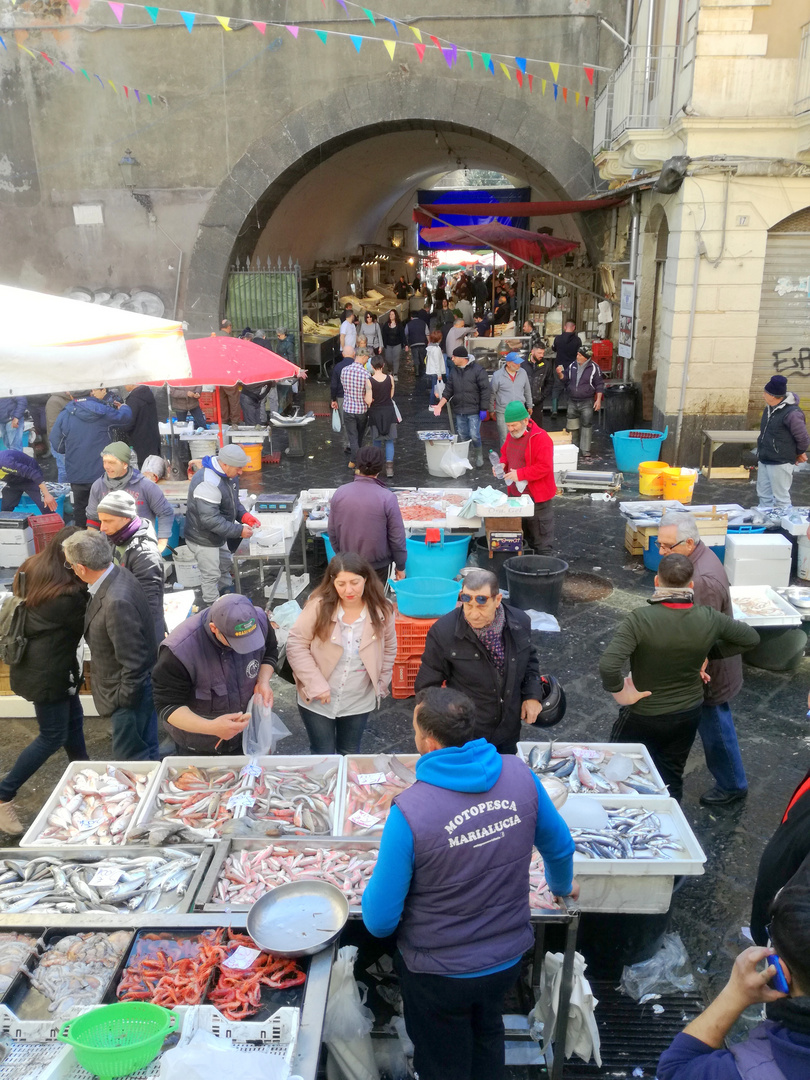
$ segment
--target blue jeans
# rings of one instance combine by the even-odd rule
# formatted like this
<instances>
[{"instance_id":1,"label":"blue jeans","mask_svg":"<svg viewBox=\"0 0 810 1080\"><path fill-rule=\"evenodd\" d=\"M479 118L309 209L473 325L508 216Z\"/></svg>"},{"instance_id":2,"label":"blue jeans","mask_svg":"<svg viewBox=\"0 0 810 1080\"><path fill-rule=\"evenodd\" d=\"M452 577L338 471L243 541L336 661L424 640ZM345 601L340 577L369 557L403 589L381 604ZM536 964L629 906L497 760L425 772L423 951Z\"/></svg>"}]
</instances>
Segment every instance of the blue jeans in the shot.
<instances>
[{"instance_id":1,"label":"blue jeans","mask_svg":"<svg viewBox=\"0 0 810 1080\"><path fill-rule=\"evenodd\" d=\"M380 447L385 446L385 458L387 462L392 462L394 459L395 446L393 440L388 440L374 439L373 443L375 447Z\"/></svg>"},{"instance_id":2,"label":"blue jeans","mask_svg":"<svg viewBox=\"0 0 810 1080\"><path fill-rule=\"evenodd\" d=\"M311 711L299 703L299 709L310 743L310 753L317 755L341 754L346 755L359 753L361 740L369 713L341 716L333 719Z\"/></svg>"},{"instance_id":3,"label":"blue jeans","mask_svg":"<svg viewBox=\"0 0 810 1080\"><path fill-rule=\"evenodd\" d=\"M83 730L83 711L78 694L52 702L34 704L39 734L20 754L8 774L0 784L0 801L6 802L13 799L22 785L55 753L64 746L69 762L88 760Z\"/></svg>"},{"instance_id":4,"label":"blue jeans","mask_svg":"<svg viewBox=\"0 0 810 1080\"><path fill-rule=\"evenodd\" d=\"M119 708L113 711L111 718L112 724L112 757L116 760L159 760L159 750L157 716L154 708L151 677L144 684L138 699L133 706Z\"/></svg>"},{"instance_id":5,"label":"blue jeans","mask_svg":"<svg viewBox=\"0 0 810 1080\"><path fill-rule=\"evenodd\" d=\"M478 412L470 414L455 414L455 423L459 442L465 441L469 439L475 448L481 448L480 425L480 417Z\"/></svg>"},{"instance_id":6,"label":"blue jeans","mask_svg":"<svg viewBox=\"0 0 810 1080\"><path fill-rule=\"evenodd\" d=\"M54 449L52 447L52 453L57 465L57 483L67 483L67 477L65 461L65 454L59 453Z\"/></svg>"},{"instance_id":7,"label":"blue jeans","mask_svg":"<svg viewBox=\"0 0 810 1080\"><path fill-rule=\"evenodd\" d=\"M747 791L748 787L731 710L727 703L712 705L704 703L702 710L698 731L703 744L707 765L718 787L725 792Z\"/></svg>"},{"instance_id":8,"label":"blue jeans","mask_svg":"<svg viewBox=\"0 0 810 1080\"><path fill-rule=\"evenodd\" d=\"M11 421L6 422L1 425L3 438L6 449L22 449L23 442L24 424L23 420L20 420L18 426L14 428Z\"/></svg>"},{"instance_id":9,"label":"blue jeans","mask_svg":"<svg viewBox=\"0 0 810 1080\"><path fill-rule=\"evenodd\" d=\"M175 415L177 420L183 423L186 422L187 415L191 415L196 429L203 428L207 429L208 423L200 405L196 405L187 409L175 409Z\"/></svg>"}]
</instances>

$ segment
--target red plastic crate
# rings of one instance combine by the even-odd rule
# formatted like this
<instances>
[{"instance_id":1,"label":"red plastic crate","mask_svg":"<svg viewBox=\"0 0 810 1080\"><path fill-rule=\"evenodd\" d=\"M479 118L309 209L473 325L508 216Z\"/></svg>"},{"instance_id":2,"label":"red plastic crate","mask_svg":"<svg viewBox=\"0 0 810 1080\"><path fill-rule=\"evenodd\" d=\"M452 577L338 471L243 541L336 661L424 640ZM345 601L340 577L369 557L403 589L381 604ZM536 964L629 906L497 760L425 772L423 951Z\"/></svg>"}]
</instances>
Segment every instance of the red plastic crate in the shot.
<instances>
[{"instance_id":1,"label":"red plastic crate","mask_svg":"<svg viewBox=\"0 0 810 1080\"><path fill-rule=\"evenodd\" d=\"M427 618L423 619L404 616L397 612L395 618L395 627L397 639L397 659L422 657L427 633L437 620L436 618Z\"/></svg>"},{"instance_id":2,"label":"red plastic crate","mask_svg":"<svg viewBox=\"0 0 810 1080\"><path fill-rule=\"evenodd\" d=\"M611 372L613 367L613 343L609 340L597 340L592 343L592 358L603 372Z\"/></svg>"},{"instance_id":3,"label":"red plastic crate","mask_svg":"<svg viewBox=\"0 0 810 1080\"><path fill-rule=\"evenodd\" d=\"M65 525L63 518L57 513L49 513L40 515L31 515L28 520L32 528L36 554L41 552L48 543Z\"/></svg>"},{"instance_id":4,"label":"red plastic crate","mask_svg":"<svg viewBox=\"0 0 810 1080\"><path fill-rule=\"evenodd\" d=\"M200 394L199 405L208 421L216 421L216 411L215 392L204 392Z\"/></svg>"},{"instance_id":5,"label":"red plastic crate","mask_svg":"<svg viewBox=\"0 0 810 1080\"><path fill-rule=\"evenodd\" d=\"M421 653L420 655L401 658L395 660L392 676L392 687L391 691L393 699L404 699L414 695L414 683L421 664Z\"/></svg>"}]
</instances>

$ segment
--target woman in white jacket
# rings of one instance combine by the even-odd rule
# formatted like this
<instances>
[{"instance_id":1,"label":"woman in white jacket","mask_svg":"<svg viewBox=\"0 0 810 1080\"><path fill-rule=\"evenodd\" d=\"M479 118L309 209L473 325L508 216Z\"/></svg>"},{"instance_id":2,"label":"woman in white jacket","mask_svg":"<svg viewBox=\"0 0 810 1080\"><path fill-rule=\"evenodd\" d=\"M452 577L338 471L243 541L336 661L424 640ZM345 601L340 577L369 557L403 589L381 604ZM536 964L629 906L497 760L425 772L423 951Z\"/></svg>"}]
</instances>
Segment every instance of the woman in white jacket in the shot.
<instances>
[{"instance_id":1,"label":"woman in white jacket","mask_svg":"<svg viewBox=\"0 0 810 1080\"><path fill-rule=\"evenodd\" d=\"M434 330L429 335L426 356L426 375L430 378L431 388L431 404L438 403L442 394L435 391L439 379L444 380L446 373L445 358L441 347L442 335L441 330Z\"/></svg>"}]
</instances>

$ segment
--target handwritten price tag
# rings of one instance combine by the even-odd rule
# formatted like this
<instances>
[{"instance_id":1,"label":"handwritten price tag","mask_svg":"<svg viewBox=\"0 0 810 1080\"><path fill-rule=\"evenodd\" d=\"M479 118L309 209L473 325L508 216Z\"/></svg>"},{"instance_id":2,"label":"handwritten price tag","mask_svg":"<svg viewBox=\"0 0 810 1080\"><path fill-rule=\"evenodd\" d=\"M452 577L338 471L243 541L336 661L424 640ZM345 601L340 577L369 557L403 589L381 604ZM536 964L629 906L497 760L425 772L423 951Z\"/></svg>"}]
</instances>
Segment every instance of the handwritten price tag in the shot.
<instances>
[{"instance_id":1,"label":"handwritten price tag","mask_svg":"<svg viewBox=\"0 0 810 1080\"><path fill-rule=\"evenodd\" d=\"M98 870L89 882L90 887L110 887L115 885L121 877L122 869L114 867L106 867Z\"/></svg>"},{"instance_id":2,"label":"handwritten price tag","mask_svg":"<svg viewBox=\"0 0 810 1080\"><path fill-rule=\"evenodd\" d=\"M381 819L371 815L363 811L358 811L350 817L349 820L361 828L370 828L379 823Z\"/></svg>"},{"instance_id":3,"label":"handwritten price tag","mask_svg":"<svg viewBox=\"0 0 810 1080\"><path fill-rule=\"evenodd\" d=\"M79 819L78 826L79 831L85 831L98 828L101 822L91 819Z\"/></svg>"},{"instance_id":4,"label":"handwritten price tag","mask_svg":"<svg viewBox=\"0 0 810 1080\"><path fill-rule=\"evenodd\" d=\"M263 770L261 766L256 763L249 763L242 768L240 772L240 776L245 777L261 777Z\"/></svg>"},{"instance_id":5,"label":"handwritten price tag","mask_svg":"<svg viewBox=\"0 0 810 1080\"><path fill-rule=\"evenodd\" d=\"M233 969L240 970L245 970L251 967L254 962L261 954L260 950L253 949L244 946L240 946L223 962L223 966Z\"/></svg>"},{"instance_id":6,"label":"handwritten price tag","mask_svg":"<svg viewBox=\"0 0 810 1080\"><path fill-rule=\"evenodd\" d=\"M378 784L382 784L386 782L386 774L383 772L376 772L378 773L358 774L357 781L360 785L366 786L370 786Z\"/></svg>"},{"instance_id":7,"label":"handwritten price tag","mask_svg":"<svg viewBox=\"0 0 810 1080\"><path fill-rule=\"evenodd\" d=\"M252 807L255 803L255 798L248 792L240 792L230 797L227 804L227 809L231 810L240 807Z\"/></svg>"}]
</instances>

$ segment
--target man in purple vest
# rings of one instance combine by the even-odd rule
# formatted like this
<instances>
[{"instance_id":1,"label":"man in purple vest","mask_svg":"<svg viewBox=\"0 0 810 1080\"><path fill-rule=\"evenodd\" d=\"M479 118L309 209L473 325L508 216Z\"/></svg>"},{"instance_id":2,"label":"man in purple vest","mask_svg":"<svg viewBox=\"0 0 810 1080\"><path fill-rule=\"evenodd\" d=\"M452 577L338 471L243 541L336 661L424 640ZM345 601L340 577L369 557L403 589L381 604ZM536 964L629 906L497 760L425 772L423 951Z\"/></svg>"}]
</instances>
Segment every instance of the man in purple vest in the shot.
<instances>
[{"instance_id":1,"label":"man in purple vest","mask_svg":"<svg viewBox=\"0 0 810 1080\"><path fill-rule=\"evenodd\" d=\"M431 687L419 692L413 719L416 746L421 756L416 765L416 783L396 798L383 831L377 865L361 901L365 927L378 938L398 931L395 964L400 977L407 1033L415 1045L414 1068L421 1080L498 1080L504 1069L503 1000L519 974L521 957L533 944L529 900L529 866L535 845L543 856L547 881L554 894L577 897L579 889L572 877L574 842L536 775L516 757L502 756L487 740L474 738L477 710L470 699L454 689Z\"/></svg>"},{"instance_id":2,"label":"man in purple vest","mask_svg":"<svg viewBox=\"0 0 810 1080\"><path fill-rule=\"evenodd\" d=\"M162 641L153 674L154 703L159 716L168 726L179 753L238 754L242 752L242 732L250 719L246 710L255 692L269 707L274 703L270 680L278 665L278 654L275 634L264 612L242 594L226 594L179 626Z\"/></svg>"}]
</instances>

